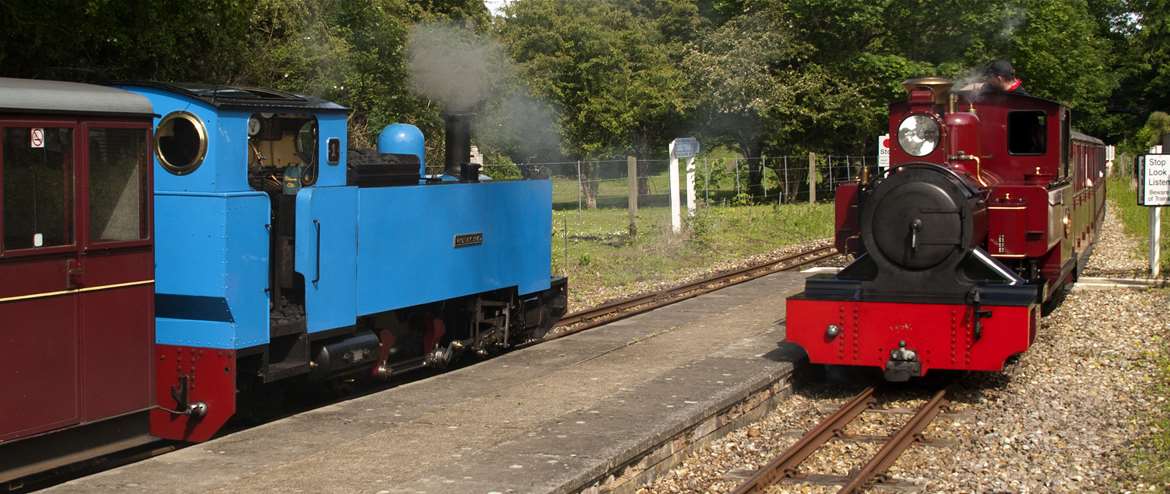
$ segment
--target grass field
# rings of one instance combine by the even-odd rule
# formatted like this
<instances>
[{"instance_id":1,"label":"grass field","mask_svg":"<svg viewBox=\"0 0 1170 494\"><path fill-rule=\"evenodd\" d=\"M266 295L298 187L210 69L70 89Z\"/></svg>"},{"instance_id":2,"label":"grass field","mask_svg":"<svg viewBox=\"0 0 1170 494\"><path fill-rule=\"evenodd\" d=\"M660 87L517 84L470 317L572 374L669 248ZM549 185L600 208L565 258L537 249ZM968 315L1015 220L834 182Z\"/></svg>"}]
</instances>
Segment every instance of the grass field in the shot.
<instances>
[{"instance_id":1,"label":"grass field","mask_svg":"<svg viewBox=\"0 0 1170 494\"><path fill-rule=\"evenodd\" d=\"M1149 208L1137 205L1136 192L1129 177L1111 177L1107 185L1110 202L1110 207L1115 207L1117 213L1124 225L1126 232L1142 240L1139 255L1148 259L1149 217ZM1170 211L1163 209L1161 219L1161 253L1159 261L1163 273L1170 273L1170 217Z\"/></svg>"},{"instance_id":2,"label":"grass field","mask_svg":"<svg viewBox=\"0 0 1170 494\"><path fill-rule=\"evenodd\" d=\"M830 236L832 232L832 204L795 204L779 206L773 205L701 208L695 218L688 219L683 233L675 235L670 232L669 208L656 207L639 209L637 237L632 239L627 233L628 215L626 209L564 210L554 211L553 272L569 276L575 307L591 294L601 291L620 291L624 288L647 282L668 282L721 262L768 252L781 247Z\"/></svg>"}]
</instances>

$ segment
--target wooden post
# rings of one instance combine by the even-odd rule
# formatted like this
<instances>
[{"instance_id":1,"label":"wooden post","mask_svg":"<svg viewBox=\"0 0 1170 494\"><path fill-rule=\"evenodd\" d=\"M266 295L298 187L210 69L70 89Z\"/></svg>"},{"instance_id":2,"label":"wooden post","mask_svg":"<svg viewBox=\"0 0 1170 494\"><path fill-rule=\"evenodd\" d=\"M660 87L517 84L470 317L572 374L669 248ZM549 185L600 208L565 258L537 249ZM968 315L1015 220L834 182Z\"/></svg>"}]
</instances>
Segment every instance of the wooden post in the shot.
<instances>
[{"instance_id":1,"label":"wooden post","mask_svg":"<svg viewBox=\"0 0 1170 494\"><path fill-rule=\"evenodd\" d=\"M809 172L808 176L809 190L809 204L815 204L816 200L816 183L817 179L816 170L816 154L811 152L808 154L809 164Z\"/></svg>"},{"instance_id":2,"label":"wooden post","mask_svg":"<svg viewBox=\"0 0 1170 494\"><path fill-rule=\"evenodd\" d=\"M580 212L582 208L582 196L585 185L581 172L581 161L577 160L576 164L576 168L578 179L578 212Z\"/></svg>"},{"instance_id":3,"label":"wooden post","mask_svg":"<svg viewBox=\"0 0 1170 494\"><path fill-rule=\"evenodd\" d=\"M763 191L764 200L761 202L766 202L767 193L766 178L766 172L767 168L766 163L766 155L761 155L761 168L760 172L761 180L761 184Z\"/></svg>"},{"instance_id":4,"label":"wooden post","mask_svg":"<svg viewBox=\"0 0 1170 494\"><path fill-rule=\"evenodd\" d=\"M628 156L627 160L628 172L628 212L629 220L628 229L630 240L636 239L637 230L636 223L636 218L638 206L638 193L637 160L635 156Z\"/></svg>"}]
</instances>

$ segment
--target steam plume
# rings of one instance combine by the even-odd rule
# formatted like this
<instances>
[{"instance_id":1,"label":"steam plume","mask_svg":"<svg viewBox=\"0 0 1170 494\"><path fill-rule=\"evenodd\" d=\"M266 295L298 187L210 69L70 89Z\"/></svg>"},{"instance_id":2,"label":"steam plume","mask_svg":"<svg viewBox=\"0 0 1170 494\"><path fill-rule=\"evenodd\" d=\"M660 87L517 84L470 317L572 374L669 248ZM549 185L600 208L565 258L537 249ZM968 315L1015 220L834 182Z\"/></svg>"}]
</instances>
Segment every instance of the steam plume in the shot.
<instances>
[{"instance_id":1,"label":"steam plume","mask_svg":"<svg viewBox=\"0 0 1170 494\"><path fill-rule=\"evenodd\" d=\"M410 86L412 90L442 104L447 111L458 112L471 110L490 95L497 84L504 78L508 65L500 45L494 41L465 29L439 24L420 24L412 28L407 45L410 71Z\"/></svg>"},{"instance_id":2,"label":"steam plume","mask_svg":"<svg viewBox=\"0 0 1170 494\"><path fill-rule=\"evenodd\" d=\"M517 72L501 45L490 38L450 24L419 24L412 29L407 44L411 90L440 103L447 112L477 111L473 131L475 142L506 153L518 160L556 156L560 150L560 136L557 113L551 106L530 96L515 76Z\"/></svg>"}]
</instances>

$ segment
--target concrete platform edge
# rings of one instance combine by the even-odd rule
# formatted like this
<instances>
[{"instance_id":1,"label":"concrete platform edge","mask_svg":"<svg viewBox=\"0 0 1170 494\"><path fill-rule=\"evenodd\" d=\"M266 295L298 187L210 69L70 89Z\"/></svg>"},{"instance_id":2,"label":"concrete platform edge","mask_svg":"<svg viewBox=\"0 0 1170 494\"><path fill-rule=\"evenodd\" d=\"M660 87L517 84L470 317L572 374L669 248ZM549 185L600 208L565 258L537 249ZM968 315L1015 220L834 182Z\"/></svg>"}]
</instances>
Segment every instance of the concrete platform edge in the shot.
<instances>
[{"instance_id":1,"label":"concrete platform edge","mask_svg":"<svg viewBox=\"0 0 1170 494\"><path fill-rule=\"evenodd\" d=\"M639 451L629 451L625 458L614 458L612 467L601 475L586 479L576 485L565 485L562 492L581 492L587 494L611 493L630 494L647 485L679 464L693 452L763 417L791 395L793 368L788 368L783 372L760 379L745 389L742 394L733 395L715 407L687 422L688 426L655 442L650 446Z\"/></svg>"}]
</instances>

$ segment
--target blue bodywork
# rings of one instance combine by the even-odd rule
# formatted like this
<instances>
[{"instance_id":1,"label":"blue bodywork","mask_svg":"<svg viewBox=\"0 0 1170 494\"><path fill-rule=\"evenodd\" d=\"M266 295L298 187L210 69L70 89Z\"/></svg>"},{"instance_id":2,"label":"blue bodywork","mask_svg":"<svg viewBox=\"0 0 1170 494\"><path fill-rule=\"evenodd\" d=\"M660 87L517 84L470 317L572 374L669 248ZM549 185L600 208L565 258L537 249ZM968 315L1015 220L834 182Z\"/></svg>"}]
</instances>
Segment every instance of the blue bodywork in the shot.
<instances>
[{"instance_id":1,"label":"blue bodywork","mask_svg":"<svg viewBox=\"0 0 1170 494\"><path fill-rule=\"evenodd\" d=\"M353 326L359 317L503 288L515 288L521 296L550 288L551 186L548 180L532 180L363 187L347 185L346 109L324 102L302 112L317 117L319 174L315 184L298 190L295 197L295 271L304 277L307 329L310 334ZM269 343L270 265L272 207L267 193L253 189L248 182L248 120L255 113L273 110L210 104L207 98L156 85L127 85L123 88L148 97L158 115L154 124L173 111L187 111L197 116L208 130L207 156L199 167L184 175L173 174L154 159L157 311L156 343L237 350ZM422 145L400 127L396 143L421 153ZM340 160L331 164L326 156L330 139L340 139ZM482 243L457 247L456 236L481 234Z\"/></svg>"}]
</instances>

